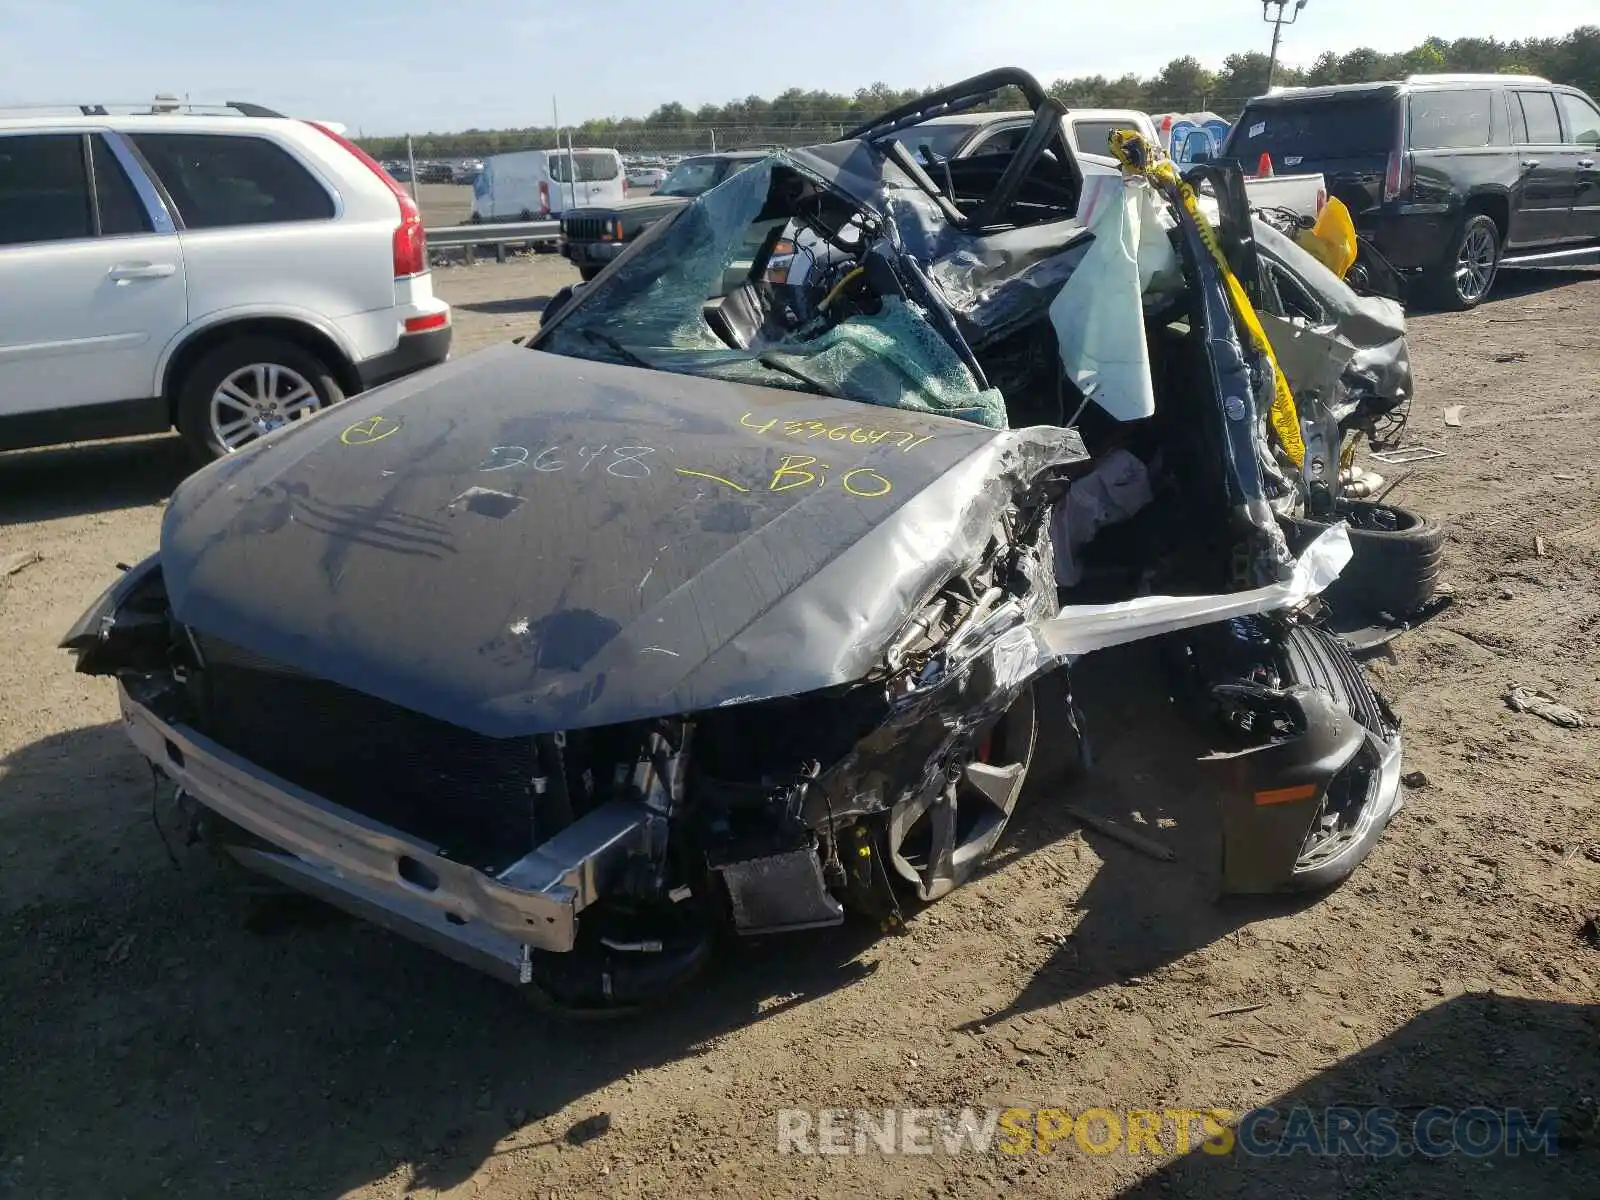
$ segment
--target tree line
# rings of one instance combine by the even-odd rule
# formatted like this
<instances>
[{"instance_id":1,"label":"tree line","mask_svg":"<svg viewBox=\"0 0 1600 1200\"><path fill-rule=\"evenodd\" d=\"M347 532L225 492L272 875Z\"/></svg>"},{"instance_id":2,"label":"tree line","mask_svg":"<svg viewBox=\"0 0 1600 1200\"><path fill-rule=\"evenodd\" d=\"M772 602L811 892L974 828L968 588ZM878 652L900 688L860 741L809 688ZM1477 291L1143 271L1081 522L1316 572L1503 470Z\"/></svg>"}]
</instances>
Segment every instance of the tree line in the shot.
<instances>
[{"instance_id":1,"label":"tree line","mask_svg":"<svg viewBox=\"0 0 1600 1200\"><path fill-rule=\"evenodd\" d=\"M769 100L756 96L691 109L678 102L665 103L643 118L599 118L570 127L575 145L612 146L625 151L693 151L756 145L799 145L834 139L854 125L922 94L926 89L894 89L880 81L849 95L793 88ZM1400 78L1413 73L1464 72L1535 74L1581 88L1592 96L1600 96L1600 25L1579 27L1563 37L1506 41L1491 38L1429 39L1404 53L1384 54L1364 47L1342 55L1325 51L1307 68L1278 65L1273 82L1282 85L1324 85ZM1071 108L1129 108L1150 112L1212 110L1231 121L1248 99L1266 91L1268 55L1253 51L1226 56L1219 70L1209 70L1191 55L1174 59L1155 75L1092 76L1055 80L1047 89ZM521 149L547 148L556 144L556 133L549 125L524 128L424 134L413 138L416 155L423 158L479 156ZM399 158L405 154L405 137L362 138L362 145L378 158ZM1019 98L1001 95L990 108L1020 107Z\"/></svg>"}]
</instances>

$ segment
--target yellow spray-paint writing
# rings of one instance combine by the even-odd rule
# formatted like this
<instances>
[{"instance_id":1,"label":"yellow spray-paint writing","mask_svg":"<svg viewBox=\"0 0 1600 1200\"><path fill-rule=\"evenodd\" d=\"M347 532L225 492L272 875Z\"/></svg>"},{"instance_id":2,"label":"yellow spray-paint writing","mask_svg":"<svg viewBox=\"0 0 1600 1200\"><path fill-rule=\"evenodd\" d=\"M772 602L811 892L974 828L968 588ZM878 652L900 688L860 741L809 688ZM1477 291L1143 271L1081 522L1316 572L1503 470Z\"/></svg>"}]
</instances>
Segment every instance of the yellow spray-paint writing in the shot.
<instances>
[{"instance_id":1,"label":"yellow spray-paint writing","mask_svg":"<svg viewBox=\"0 0 1600 1200\"><path fill-rule=\"evenodd\" d=\"M850 422L834 424L818 420L790 420L784 421L774 418L761 422L754 420L754 414L746 412L741 418L741 425L761 433L770 433L776 430L780 436L798 440L814 440L819 438L858 445L879 445L889 441L904 452L909 452L931 440L934 434L918 435L914 431L866 427Z\"/></svg>"},{"instance_id":2,"label":"yellow spray-paint writing","mask_svg":"<svg viewBox=\"0 0 1600 1200\"><path fill-rule=\"evenodd\" d=\"M892 489L891 481L875 471L865 468L859 468L846 473L841 480L841 485L849 494L864 498L877 498L888 494Z\"/></svg>"},{"instance_id":3,"label":"yellow spray-paint writing","mask_svg":"<svg viewBox=\"0 0 1600 1200\"><path fill-rule=\"evenodd\" d=\"M824 488L827 484L826 473L829 465L810 455L785 455L769 481L769 491L780 492L811 485ZM854 468L841 475L839 486L854 497L871 499L886 496L892 489L892 482L879 472L868 468Z\"/></svg>"},{"instance_id":4,"label":"yellow spray-paint writing","mask_svg":"<svg viewBox=\"0 0 1600 1200\"><path fill-rule=\"evenodd\" d=\"M344 429L340 436L340 442L351 446L369 444L383 439L400 430L402 421L379 414L354 423Z\"/></svg>"},{"instance_id":5,"label":"yellow spray-paint writing","mask_svg":"<svg viewBox=\"0 0 1600 1200\"><path fill-rule=\"evenodd\" d=\"M814 456L796 455L785 455L769 482L769 491L780 492L816 483L820 486L825 485L825 477L805 469L818 464L818 460Z\"/></svg>"},{"instance_id":6,"label":"yellow spray-paint writing","mask_svg":"<svg viewBox=\"0 0 1600 1200\"><path fill-rule=\"evenodd\" d=\"M675 472L682 476L700 478L723 484L742 493L746 493L751 489L721 476L707 472L683 468L675 468Z\"/></svg>"},{"instance_id":7,"label":"yellow spray-paint writing","mask_svg":"<svg viewBox=\"0 0 1600 1200\"><path fill-rule=\"evenodd\" d=\"M824 488L828 486L829 464L821 462L815 455L785 455L765 483L766 492L779 493L806 487ZM872 468L856 467L845 471L837 477L837 485L848 494L863 499L875 499L888 495L893 489L892 480ZM752 487L715 473L698 469L674 467L675 473L683 477L710 481L743 493L751 492Z\"/></svg>"}]
</instances>

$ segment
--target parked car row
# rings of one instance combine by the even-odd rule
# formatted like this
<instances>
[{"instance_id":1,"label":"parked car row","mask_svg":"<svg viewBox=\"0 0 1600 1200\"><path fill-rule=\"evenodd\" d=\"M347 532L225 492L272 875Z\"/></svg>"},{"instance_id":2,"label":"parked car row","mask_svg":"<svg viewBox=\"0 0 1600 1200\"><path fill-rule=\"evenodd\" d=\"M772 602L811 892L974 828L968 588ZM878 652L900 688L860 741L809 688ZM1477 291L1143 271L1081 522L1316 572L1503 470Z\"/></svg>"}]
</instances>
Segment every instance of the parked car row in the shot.
<instances>
[{"instance_id":1,"label":"parked car row","mask_svg":"<svg viewBox=\"0 0 1600 1200\"><path fill-rule=\"evenodd\" d=\"M454 161L420 160L416 163L416 183L443 183L472 184L483 167L481 160ZM409 160L386 160L382 165L392 177L401 182L409 182L413 179Z\"/></svg>"}]
</instances>

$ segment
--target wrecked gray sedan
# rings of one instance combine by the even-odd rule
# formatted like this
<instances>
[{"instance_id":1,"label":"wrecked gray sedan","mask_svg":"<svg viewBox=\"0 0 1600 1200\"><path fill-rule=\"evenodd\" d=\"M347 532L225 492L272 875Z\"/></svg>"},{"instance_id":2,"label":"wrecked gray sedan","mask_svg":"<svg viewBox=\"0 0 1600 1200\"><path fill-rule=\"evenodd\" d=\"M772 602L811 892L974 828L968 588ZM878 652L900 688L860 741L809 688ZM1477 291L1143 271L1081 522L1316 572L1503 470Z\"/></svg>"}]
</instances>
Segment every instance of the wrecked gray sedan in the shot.
<instances>
[{"instance_id":1,"label":"wrecked gray sedan","mask_svg":"<svg viewBox=\"0 0 1600 1200\"><path fill-rule=\"evenodd\" d=\"M65 637L83 672L116 676L129 736L179 790L201 829L242 863L577 1009L635 1005L672 988L703 963L719 930L758 935L840 923L849 909L893 921L904 897L933 901L970 877L1005 832L1043 730L1059 738L1079 725L1072 703L1044 706L1035 683L1101 646L1161 636L1234 781L1223 815L1226 888L1257 891L1324 886L1356 867L1398 804L1398 725L1336 639L1315 626L1317 597L1351 557L1342 525L1291 555L1278 517L1305 510L1327 466L1273 443L1274 366L1242 336L1227 277L1192 213L1171 205L1166 281L1112 320L1141 332L1149 359L1141 415L1063 356L1064 285L1095 251L1082 174L1062 133L1061 111L1026 74L1007 70L940 92L827 146L773 155L652 229L524 344L503 345L358 397L202 470L173 494L158 555L127 572ZM1037 114L1017 151L939 164L936 180L889 135L927 117L981 103L1010 85ZM1249 215L1222 222L1235 251L1248 239Z\"/></svg>"}]
</instances>

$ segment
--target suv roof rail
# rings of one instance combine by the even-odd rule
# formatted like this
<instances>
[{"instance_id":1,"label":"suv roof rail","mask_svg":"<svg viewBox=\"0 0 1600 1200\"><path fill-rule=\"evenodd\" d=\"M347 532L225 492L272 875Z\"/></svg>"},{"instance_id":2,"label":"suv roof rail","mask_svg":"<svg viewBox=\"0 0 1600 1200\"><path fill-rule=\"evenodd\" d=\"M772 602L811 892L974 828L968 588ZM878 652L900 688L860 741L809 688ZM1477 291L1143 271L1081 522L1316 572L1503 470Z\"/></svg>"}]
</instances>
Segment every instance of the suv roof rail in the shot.
<instances>
[{"instance_id":1,"label":"suv roof rail","mask_svg":"<svg viewBox=\"0 0 1600 1200\"><path fill-rule=\"evenodd\" d=\"M1429 83L1489 83L1494 82L1550 85L1550 80L1541 76L1526 74L1462 73L1420 73L1407 76L1405 80L1406 84Z\"/></svg>"},{"instance_id":2,"label":"suv roof rail","mask_svg":"<svg viewBox=\"0 0 1600 1200\"><path fill-rule=\"evenodd\" d=\"M117 115L191 115L212 116L230 113L253 118L283 118L284 114L261 105L243 101L228 101L219 103L195 102L168 94L158 94L151 101L125 102L9 104L0 106L0 115L19 114L43 116L54 115L79 115L90 117Z\"/></svg>"}]
</instances>

